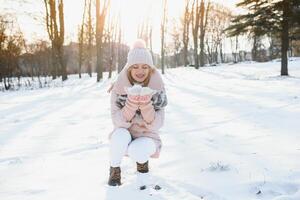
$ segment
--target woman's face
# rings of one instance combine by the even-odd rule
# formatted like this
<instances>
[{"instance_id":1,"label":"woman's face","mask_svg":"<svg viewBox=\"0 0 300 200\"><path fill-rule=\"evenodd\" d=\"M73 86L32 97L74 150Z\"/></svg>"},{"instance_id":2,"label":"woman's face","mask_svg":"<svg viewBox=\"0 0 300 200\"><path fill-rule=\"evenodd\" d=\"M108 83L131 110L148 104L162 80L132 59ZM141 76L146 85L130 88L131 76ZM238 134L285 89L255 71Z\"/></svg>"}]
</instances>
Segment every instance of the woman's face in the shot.
<instances>
[{"instance_id":1,"label":"woman's face","mask_svg":"<svg viewBox=\"0 0 300 200\"><path fill-rule=\"evenodd\" d=\"M146 64L133 64L135 65L131 66L132 70L131 68L131 75L134 80L140 83L142 83L148 76L150 72L150 67Z\"/></svg>"}]
</instances>

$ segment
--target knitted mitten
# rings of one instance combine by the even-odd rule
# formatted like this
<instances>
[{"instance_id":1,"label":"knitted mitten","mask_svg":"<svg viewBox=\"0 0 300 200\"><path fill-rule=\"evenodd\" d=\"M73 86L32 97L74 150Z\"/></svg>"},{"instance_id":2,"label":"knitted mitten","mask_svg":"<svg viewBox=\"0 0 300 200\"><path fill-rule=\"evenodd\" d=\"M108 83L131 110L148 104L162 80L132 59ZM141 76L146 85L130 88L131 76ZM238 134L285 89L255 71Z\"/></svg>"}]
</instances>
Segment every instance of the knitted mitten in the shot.
<instances>
[{"instance_id":1,"label":"knitted mitten","mask_svg":"<svg viewBox=\"0 0 300 200\"><path fill-rule=\"evenodd\" d=\"M147 104L143 104L139 106L139 108L141 112L142 117L146 123L150 124L155 118L155 113L154 106L153 106L151 101L150 100Z\"/></svg>"},{"instance_id":2,"label":"knitted mitten","mask_svg":"<svg viewBox=\"0 0 300 200\"><path fill-rule=\"evenodd\" d=\"M141 88L141 86L137 86L135 87L125 88L125 90L127 93L127 98L125 104L125 105L122 109L122 113L125 118L127 121L131 121L139 107L139 95Z\"/></svg>"},{"instance_id":3,"label":"knitted mitten","mask_svg":"<svg viewBox=\"0 0 300 200\"><path fill-rule=\"evenodd\" d=\"M155 116L155 111L153 106L152 103L151 99L154 93L155 95L156 91L148 87L143 87L140 94L139 102L140 104L139 108L141 112L143 118L147 123L151 123L154 120Z\"/></svg>"}]
</instances>

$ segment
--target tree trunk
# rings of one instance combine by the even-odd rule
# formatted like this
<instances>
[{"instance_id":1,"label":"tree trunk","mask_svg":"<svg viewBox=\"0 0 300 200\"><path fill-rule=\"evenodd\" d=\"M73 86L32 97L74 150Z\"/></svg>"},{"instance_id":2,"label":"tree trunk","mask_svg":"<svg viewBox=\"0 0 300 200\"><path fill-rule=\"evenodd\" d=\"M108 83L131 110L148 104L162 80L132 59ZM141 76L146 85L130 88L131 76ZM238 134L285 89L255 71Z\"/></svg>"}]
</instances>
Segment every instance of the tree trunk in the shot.
<instances>
[{"instance_id":1,"label":"tree trunk","mask_svg":"<svg viewBox=\"0 0 300 200\"><path fill-rule=\"evenodd\" d=\"M195 63L195 68L198 69L199 68L199 64L198 49L198 39L194 39L194 58L195 62L194 65Z\"/></svg>"},{"instance_id":2,"label":"tree trunk","mask_svg":"<svg viewBox=\"0 0 300 200\"><path fill-rule=\"evenodd\" d=\"M57 61L56 52L55 45L53 43L54 43L52 40L52 45L51 56L52 71L51 69L52 77L53 80L57 78L58 73L56 72L58 71L57 68Z\"/></svg>"},{"instance_id":3,"label":"tree trunk","mask_svg":"<svg viewBox=\"0 0 300 200\"><path fill-rule=\"evenodd\" d=\"M121 46L122 40L122 34L121 27L119 24L118 39L118 53L117 51L118 56L117 60L119 61L117 61L118 65L118 70L117 68L118 73L120 73L123 67L121 64L122 52L123 54L122 48L122 44Z\"/></svg>"},{"instance_id":4,"label":"tree trunk","mask_svg":"<svg viewBox=\"0 0 300 200\"><path fill-rule=\"evenodd\" d=\"M84 48L83 50L84 44L84 40L85 42L84 37L85 39L84 34L85 17L86 12L87 0L84 1L84 6L82 20L81 27L79 29L79 35L78 39L79 45L79 50L78 54L79 53L78 57L79 57L78 63L79 67L78 71L79 75L79 78L81 78L81 71L83 60L83 54Z\"/></svg>"},{"instance_id":5,"label":"tree trunk","mask_svg":"<svg viewBox=\"0 0 300 200\"><path fill-rule=\"evenodd\" d=\"M96 0L96 51L97 59L96 64L97 78L97 82L99 82L103 75L102 72L102 63L101 57L102 57L101 53L102 53L101 49L102 43L102 37L100 35L101 30L100 13L100 0Z\"/></svg>"},{"instance_id":6,"label":"tree trunk","mask_svg":"<svg viewBox=\"0 0 300 200\"><path fill-rule=\"evenodd\" d=\"M99 82L103 77L103 68L102 64L103 66L102 60L103 60L102 43L102 34L97 36L99 37L96 40L97 46L96 44L97 52L97 68L96 66L97 72L97 82Z\"/></svg>"},{"instance_id":7,"label":"tree trunk","mask_svg":"<svg viewBox=\"0 0 300 200\"><path fill-rule=\"evenodd\" d=\"M282 24L281 43L281 75L284 76L288 76L288 62L287 53L289 45L289 23L288 18L289 6L289 2L287 1L283 1L283 15Z\"/></svg>"},{"instance_id":8,"label":"tree trunk","mask_svg":"<svg viewBox=\"0 0 300 200\"><path fill-rule=\"evenodd\" d=\"M205 5L204 0L201 0L200 9L200 20L201 18L200 25L200 66L203 67L205 63L204 60L205 60L204 49L204 41L206 29L208 21L208 15L210 8L210 0L207 4L207 6L205 10ZM205 22L204 19L204 15L205 17Z\"/></svg>"},{"instance_id":9,"label":"tree trunk","mask_svg":"<svg viewBox=\"0 0 300 200\"><path fill-rule=\"evenodd\" d=\"M205 9L204 2L205 1L201 0L200 7L200 66L203 67L204 65L204 35L205 37L204 31L205 27L204 26L204 15Z\"/></svg>"},{"instance_id":10,"label":"tree trunk","mask_svg":"<svg viewBox=\"0 0 300 200\"><path fill-rule=\"evenodd\" d=\"M192 8L192 26L193 38L194 48L193 52L194 56L194 65L197 70L199 67L198 49L198 37L200 14L198 2L198 0L194 0ZM196 1L196 6L195 4Z\"/></svg>"},{"instance_id":11,"label":"tree trunk","mask_svg":"<svg viewBox=\"0 0 300 200\"><path fill-rule=\"evenodd\" d=\"M92 27L91 8L92 0L89 0L88 17L88 39L87 60L87 68L89 76L92 77L92 38L93 40L92 31Z\"/></svg>"},{"instance_id":12,"label":"tree trunk","mask_svg":"<svg viewBox=\"0 0 300 200\"><path fill-rule=\"evenodd\" d=\"M100 10L100 0L96 0L96 39L97 57L97 67L96 65L97 73L97 82L99 82L103 77L103 34L105 22L106 14L108 8L108 4L109 0L107 2L106 0L104 1L102 10Z\"/></svg>"},{"instance_id":13,"label":"tree trunk","mask_svg":"<svg viewBox=\"0 0 300 200\"><path fill-rule=\"evenodd\" d=\"M185 5L184 19L183 24L183 56L184 66L187 66L188 64L188 51L189 35L190 20L190 16L189 5L190 0L186 0Z\"/></svg>"},{"instance_id":14,"label":"tree trunk","mask_svg":"<svg viewBox=\"0 0 300 200\"><path fill-rule=\"evenodd\" d=\"M165 52L164 45L164 33L162 33L161 44L161 66L162 74L164 74L164 68L165 68L164 64L166 63L164 61L165 57L164 59L165 55L164 57Z\"/></svg>"},{"instance_id":15,"label":"tree trunk","mask_svg":"<svg viewBox=\"0 0 300 200\"><path fill-rule=\"evenodd\" d=\"M11 86L9 82L9 78L8 77L4 77L4 84L5 90L9 90Z\"/></svg>"},{"instance_id":16,"label":"tree trunk","mask_svg":"<svg viewBox=\"0 0 300 200\"><path fill-rule=\"evenodd\" d=\"M223 50L223 42L221 42L219 48L220 53L221 63L224 63L224 59Z\"/></svg>"},{"instance_id":17,"label":"tree trunk","mask_svg":"<svg viewBox=\"0 0 300 200\"><path fill-rule=\"evenodd\" d=\"M64 40L64 19L63 4L63 0L58 0L58 4L59 30L58 27L57 19L56 12L57 14L56 1L54 0L44 0L45 7L46 11L46 26L50 41L51 41L52 49L52 79L56 79L59 70L63 81L67 79L66 68L66 64L64 60L64 52L63 48ZM60 67L58 70L58 66Z\"/></svg>"},{"instance_id":18,"label":"tree trunk","mask_svg":"<svg viewBox=\"0 0 300 200\"><path fill-rule=\"evenodd\" d=\"M161 27L161 66L162 74L166 73L165 72L165 59L164 61L165 57L165 33L166 29L165 31L166 21L167 19L166 18L167 0L164 0L163 3L164 3L163 10L163 17Z\"/></svg>"},{"instance_id":19,"label":"tree trunk","mask_svg":"<svg viewBox=\"0 0 300 200\"><path fill-rule=\"evenodd\" d=\"M59 23L60 27L59 34L59 43L58 47L59 59L62 75L62 81L68 80L66 79L68 78L67 75L66 64L64 56L64 21L64 9L63 0L60 0L59 3L58 7L59 13Z\"/></svg>"},{"instance_id":20,"label":"tree trunk","mask_svg":"<svg viewBox=\"0 0 300 200\"><path fill-rule=\"evenodd\" d=\"M252 60L255 61L257 61L257 44L258 40L257 42L257 36L255 35L254 34L253 41L252 56Z\"/></svg>"},{"instance_id":21,"label":"tree trunk","mask_svg":"<svg viewBox=\"0 0 300 200\"><path fill-rule=\"evenodd\" d=\"M156 65L155 58L153 52L153 47L152 43L153 45L152 40L152 26L150 27L149 36L149 40L150 50L152 58L154 65Z\"/></svg>"},{"instance_id":22,"label":"tree trunk","mask_svg":"<svg viewBox=\"0 0 300 200\"><path fill-rule=\"evenodd\" d=\"M236 47L234 48L236 48L235 51L235 63L239 62L238 61L238 36L236 36L236 40L235 43Z\"/></svg>"},{"instance_id":23,"label":"tree trunk","mask_svg":"<svg viewBox=\"0 0 300 200\"><path fill-rule=\"evenodd\" d=\"M188 48L186 44L184 44L183 52L184 62L184 64L185 68L188 64L188 58L187 60L188 54Z\"/></svg>"}]
</instances>

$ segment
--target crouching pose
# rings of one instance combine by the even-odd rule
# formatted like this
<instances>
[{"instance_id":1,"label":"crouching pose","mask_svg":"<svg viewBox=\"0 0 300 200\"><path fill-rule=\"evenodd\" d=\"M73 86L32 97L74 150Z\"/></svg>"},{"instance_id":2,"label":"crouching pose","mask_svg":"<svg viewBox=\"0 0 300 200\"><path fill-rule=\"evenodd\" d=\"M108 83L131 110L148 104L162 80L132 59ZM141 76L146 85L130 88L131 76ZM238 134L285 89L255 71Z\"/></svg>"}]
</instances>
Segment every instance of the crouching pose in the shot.
<instances>
[{"instance_id":1,"label":"crouching pose","mask_svg":"<svg viewBox=\"0 0 300 200\"><path fill-rule=\"evenodd\" d=\"M162 144L158 133L159 129L163 126L165 113L164 109L167 104L167 99L162 79L157 69L153 64L151 53L145 47L145 43L141 40L137 40L128 54L127 63L119 75L116 81L111 88L111 113L114 129L110 135L110 171L108 185L113 186L121 185L121 169L120 167L123 156L128 155L137 164L137 182L141 189L145 188L149 182L149 158L158 158L159 156Z\"/></svg>"}]
</instances>

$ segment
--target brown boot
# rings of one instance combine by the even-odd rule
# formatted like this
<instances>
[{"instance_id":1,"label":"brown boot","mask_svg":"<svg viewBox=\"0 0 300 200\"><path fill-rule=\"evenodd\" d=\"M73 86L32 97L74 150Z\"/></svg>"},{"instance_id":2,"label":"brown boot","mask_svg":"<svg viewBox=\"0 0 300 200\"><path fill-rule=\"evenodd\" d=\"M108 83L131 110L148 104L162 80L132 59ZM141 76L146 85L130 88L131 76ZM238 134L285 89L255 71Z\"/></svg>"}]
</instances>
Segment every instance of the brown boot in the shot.
<instances>
[{"instance_id":1,"label":"brown boot","mask_svg":"<svg viewBox=\"0 0 300 200\"><path fill-rule=\"evenodd\" d=\"M121 171L120 167L110 167L110 174L108 182L108 185L113 186L117 186L121 185Z\"/></svg>"},{"instance_id":2,"label":"brown boot","mask_svg":"<svg viewBox=\"0 0 300 200\"><path fill-rule=\"evenodd\" d=\"M148 173L149 171L148 165L148 161L142 164L137 162L137 171L141 173Z\"/></svg>"},{"instance_id":3,"label":"brown boot","mask_svg":"<svg viewBox=\"0 0 300 200\"><path fill-rule=\"evenodd\" d=\"M148 161L142 164L140 163L137 163L137 172L138 170L137 177L137 183L140 190L145 190L149 184L149 175L148 171L149 173Z\"/></svg>"}]
</instances>

